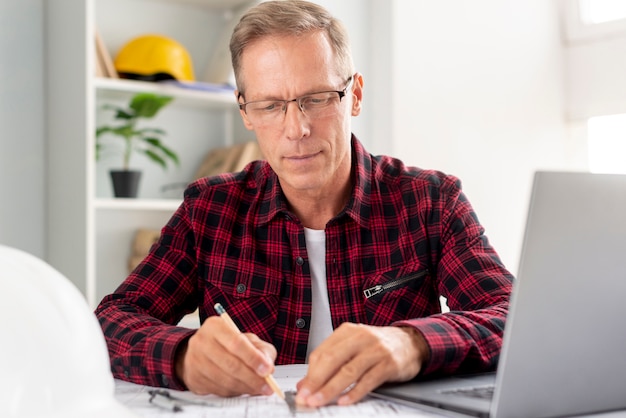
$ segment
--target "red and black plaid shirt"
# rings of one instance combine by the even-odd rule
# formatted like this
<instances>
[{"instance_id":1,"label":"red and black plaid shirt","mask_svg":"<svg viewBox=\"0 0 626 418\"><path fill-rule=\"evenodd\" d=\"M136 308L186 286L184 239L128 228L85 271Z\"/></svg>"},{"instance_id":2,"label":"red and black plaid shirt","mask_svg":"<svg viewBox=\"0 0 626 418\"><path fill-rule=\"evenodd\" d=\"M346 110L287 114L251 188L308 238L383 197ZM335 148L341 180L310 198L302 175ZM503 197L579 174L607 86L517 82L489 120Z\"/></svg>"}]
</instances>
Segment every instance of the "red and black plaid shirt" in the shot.
<instances>
[{"instance_id":1,"label":"red and black plaid shirt","mask_svg":"<svg viewBox=\"0 0 626 418\"><path fill-rule=\"evenodd\" d=\"M302 223L288 208L277 177L266 162L255 162L239 173L200 179L187 189L183 203L163 229L160 239L146 258L114 293L104 298L96 311L106 338L115 377L153 386L183 387L174 374L174 356L177 346L194 331L173 326L185 315L199 308L201 321L214 314L213 305L220 302L240 328L272 343L278 351L277 364L304 363L311 315L311 276ZM405 167L401 161L388 157L373 157L352 137L354 191L345 209L326 224L326 266L327 284L333 327L349 322L377 325L410 325L422 332L431 350L430 360L421 373L493 370L499 355L513 278L490 245L457 179L438 172ZM439 296L445 296L451 312L441 314Z\"/></svg>"}]
</instances>

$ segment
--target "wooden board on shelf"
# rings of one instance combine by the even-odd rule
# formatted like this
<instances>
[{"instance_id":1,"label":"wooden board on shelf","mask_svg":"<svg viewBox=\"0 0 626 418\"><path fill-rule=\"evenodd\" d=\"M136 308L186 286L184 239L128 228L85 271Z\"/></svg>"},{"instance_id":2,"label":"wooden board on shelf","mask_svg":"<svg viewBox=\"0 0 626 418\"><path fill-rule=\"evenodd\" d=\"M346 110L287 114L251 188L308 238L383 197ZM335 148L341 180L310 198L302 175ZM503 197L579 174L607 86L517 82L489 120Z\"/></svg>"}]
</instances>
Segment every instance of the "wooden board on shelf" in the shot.
<instances>
[{"instance_id":1,"label":"wooden board on shelf","mask_svg":"<svg viewBox=\"0 0 626 418\"><path fill-rule=\"evenodd\" d=\"M96 28L95 32L96 58L96 75L101 77L114 78L119 78L118 74L114 66L113 61L108 51L98 30Z\"/></svg>"},{"instance_id":2,"label":"wooden board on shelf","mask_svg":"<svg viewBox=\"0 0 626 418\"><path fill-rule=\"evenodd\" d=\"M240 171L251 161L263 159L263 156L256 141L250 141L248 142L227 147L221 147L212 149L206 156L203 162L195 175L195 179L217 175L223 173Z\"/></svg>"}]
</instances>

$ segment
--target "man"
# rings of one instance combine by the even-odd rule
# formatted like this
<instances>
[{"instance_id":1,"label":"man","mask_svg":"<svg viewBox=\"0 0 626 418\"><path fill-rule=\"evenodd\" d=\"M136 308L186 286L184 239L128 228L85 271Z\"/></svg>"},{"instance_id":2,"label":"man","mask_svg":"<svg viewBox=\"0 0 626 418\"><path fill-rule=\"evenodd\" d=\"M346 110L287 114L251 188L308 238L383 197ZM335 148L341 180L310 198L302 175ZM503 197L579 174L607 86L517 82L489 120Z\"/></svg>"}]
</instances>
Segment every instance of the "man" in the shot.
<instances>
[{"instance_id":1,"label":"man","mask_svg":"<svg viewBox=\"0 0 626 418\"><path fill-rule=\"evenodd\" d=\"M297 402L311 406L355 403L384 381L407 381L420 374L493 370L497 362L513 278L490 245L456 178L438 172L406 167L398 159L370 156L351 132L351 118L360 114L363 96L363 76L354 70L345 28L322 7L302 1L271 1L258 4L241 19L231 38L231 53L237 85L236 95L245 127L254 131L267 162L255 162L239 173L198 180L187 189L183 203L162 231L161 237L148 256L116 291L104 299L96 311L107 339L114 376L136 382L227 396L242 394L272 394L264 379L276 364L309 362L309 373L298 385ZM198 330L181 329L174 324L198 307L202 324ZM237 334L213 312L214 303L221 303L245 334ZM439 295L445 296L452 311L441 314Z\"/></svg>"}]
</instances>

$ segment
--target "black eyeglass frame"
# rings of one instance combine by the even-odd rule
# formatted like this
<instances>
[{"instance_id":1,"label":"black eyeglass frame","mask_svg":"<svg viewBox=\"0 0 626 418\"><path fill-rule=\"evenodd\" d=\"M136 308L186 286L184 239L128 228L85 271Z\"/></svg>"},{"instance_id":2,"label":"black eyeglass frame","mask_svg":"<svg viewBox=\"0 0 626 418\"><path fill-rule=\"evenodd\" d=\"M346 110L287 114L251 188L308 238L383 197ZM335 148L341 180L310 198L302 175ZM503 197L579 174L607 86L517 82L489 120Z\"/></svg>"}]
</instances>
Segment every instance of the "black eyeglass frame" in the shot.
<instances>
[{"instance_id":1,"label":"black eyeglass frame","mask_svg":"<svg viewBox=\"0 0 626 418\"><path fill-rule=\"evenodd\" d=\"M302 96L297 97L293 99L284 100L278 99L267 99L251 101L250 102L238 103L239 109L244 111L247 115L246 106L249 104L257 103L267 101L278 102L283 103L283 112L286 113L288 104L290 102L296 102L300 110L304 113L304 111L300 103L301 100L306 98L312 95L323 93L337 93L339 97L339 102L347 95L348 90L351 86L354 80L354 74L348 78L346 86L343 90L330 90L314 92L306 94ZM243 98L243 94L239 92L237 99Z\"/></svg>"}]
</instances>

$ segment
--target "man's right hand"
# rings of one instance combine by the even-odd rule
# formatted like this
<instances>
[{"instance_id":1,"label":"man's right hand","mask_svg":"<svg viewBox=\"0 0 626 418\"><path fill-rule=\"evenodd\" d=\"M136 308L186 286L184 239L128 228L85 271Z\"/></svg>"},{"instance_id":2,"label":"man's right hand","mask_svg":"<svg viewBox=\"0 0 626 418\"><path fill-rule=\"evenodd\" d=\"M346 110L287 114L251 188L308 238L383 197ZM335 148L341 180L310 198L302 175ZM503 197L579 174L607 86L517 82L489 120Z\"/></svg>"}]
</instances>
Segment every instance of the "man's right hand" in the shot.
<instances>
[{"instance_id":1,"label":"man's right hand","mask_svg":"<svg viewBox=\"0 0 626 418\"><path fill-rule=\"evenodd\" d=\"M178 377L187 387L191 391L197 394L213 394L224 397L237 396L242 394L259 395L272 395L272 390L263 378L273 372L275 359L277 354L274 346L249 333L242 334L235 331L223 320L218 316L208 317L195 334L191 336L186 345L182 345L177 352L175 368Z\"/></svg>"}]
</instances>

